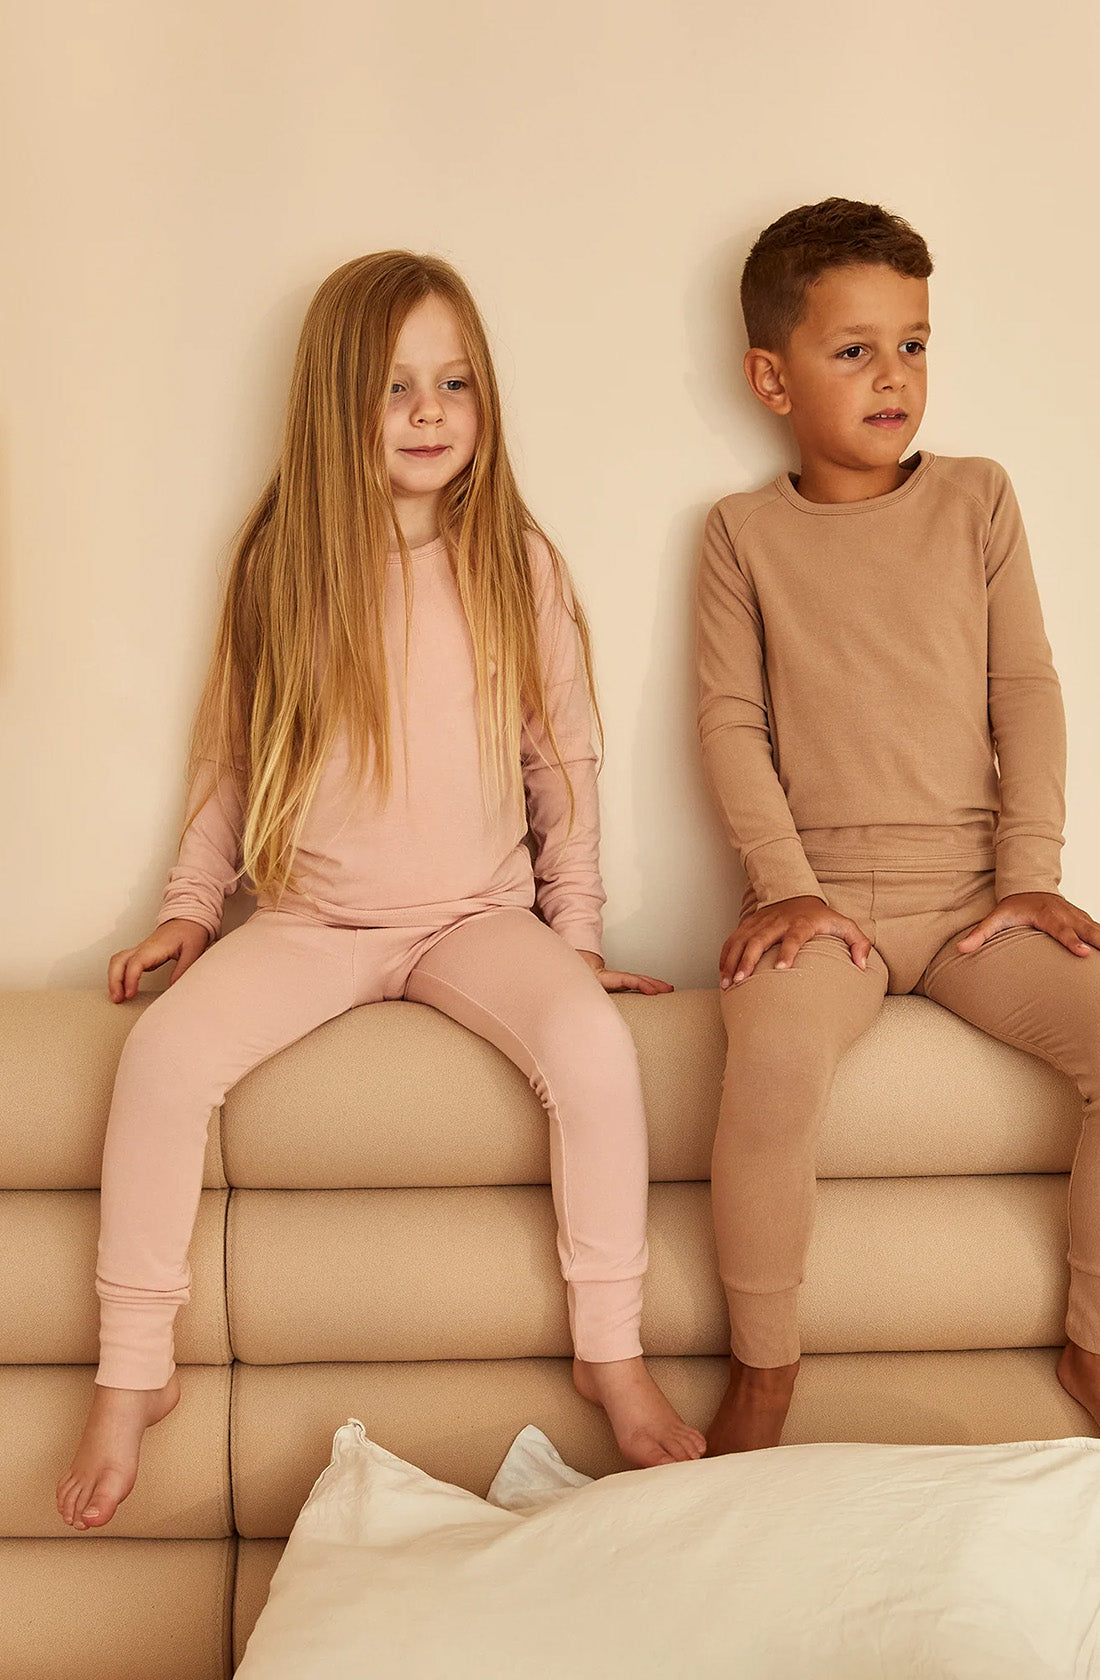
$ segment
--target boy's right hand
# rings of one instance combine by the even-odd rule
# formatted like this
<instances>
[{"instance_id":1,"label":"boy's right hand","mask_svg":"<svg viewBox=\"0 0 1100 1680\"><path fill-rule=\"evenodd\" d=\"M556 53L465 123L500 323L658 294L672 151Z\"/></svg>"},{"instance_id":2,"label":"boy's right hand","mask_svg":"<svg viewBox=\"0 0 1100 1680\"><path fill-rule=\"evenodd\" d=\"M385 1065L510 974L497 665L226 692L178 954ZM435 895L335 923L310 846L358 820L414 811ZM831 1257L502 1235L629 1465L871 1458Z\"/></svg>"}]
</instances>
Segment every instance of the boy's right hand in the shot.
<instances>
[{"instance_id":1,"label":"boy's right hand","mask_svg":"<svg viewBox=\"0 0 1100 1680\"><path fill-rule=\"evenodd\" d=\"M786 899L754 910L744 917L723 948L720 960L720 988L724 990L747 979L753 972L762 955L773 946L780 945L777 969L789 968L803 945L813 938L822 935L842 938L849 946L852 959L860 969L866 969L872 943L855 922L833 910L819 898L809 895Z\"/></svg>"},{"instance_id":2,"label":"boy's right hand","mask_svg":"<svg viewBox=\"0 0 1100 1680\"><path fill-rule=\"evenodd\" d=\"M136 995L141 975L147 970L155 969L173 958L177 959L169 984L173 984L202 953L210 941L207 928L191 920L175 918L160 925L137 946L114 954L108 964L108 988L111 999L116 1002L132 999Z\"/></svg>"}]
</instances>

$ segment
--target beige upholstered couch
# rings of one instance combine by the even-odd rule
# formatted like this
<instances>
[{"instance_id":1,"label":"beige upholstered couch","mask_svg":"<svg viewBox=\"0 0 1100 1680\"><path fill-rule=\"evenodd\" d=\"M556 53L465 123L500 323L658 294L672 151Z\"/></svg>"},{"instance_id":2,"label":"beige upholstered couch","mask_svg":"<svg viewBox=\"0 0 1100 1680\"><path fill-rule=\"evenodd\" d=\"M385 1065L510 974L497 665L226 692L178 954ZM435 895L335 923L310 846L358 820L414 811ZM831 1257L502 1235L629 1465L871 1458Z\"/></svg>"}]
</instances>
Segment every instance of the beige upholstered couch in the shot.
<instances>
[{"instance_id":1,"label":"beige upholstered couch","mask_svg":"<svg viewBox=\"0 0 1100 1680\"><path fill-rule=\"evenodd\" d=\"M320 1029L246 1078L213 1121L193 1256L194 1294L177 1327L184 1402L147 1440L139 1486L105 1536L72 1536L53 1512L53 1485L79 1431L97 1346L93 1277L100 1145L119 1048L144 1001L115 1007L98 991L3 995L0 1160L3 1208L0 1277L0 1501L0 1680L209 1680L232 1673L295 1515L327 1457L333 1429L355 1413L378 1441L434 1473L483 1492L515 1431L534 1420L576 1466L597 1474L620 1466L604 1422L570 1390L567 1323L556 1264L543 1115L523 1080L495 1051L428 1008L391 1002L355 1011ZM819 1217L804 1297L805 1368L786 1438L958 1442L1096 1433L1053 1376L1064 1311L1065 1177L1076 1142L1080 1104L1068 1082L1020 1053L994 1044L923 999L894 999L842 1068L821 1145ZM692 1420L703 1424L721 1389L726 1331L709 1226L706 1176L725 1045L715 992L620 1000L643 1060L652 1135L651 1261L645 1334L662 1382Z\"/></svg>"}]
</instances>

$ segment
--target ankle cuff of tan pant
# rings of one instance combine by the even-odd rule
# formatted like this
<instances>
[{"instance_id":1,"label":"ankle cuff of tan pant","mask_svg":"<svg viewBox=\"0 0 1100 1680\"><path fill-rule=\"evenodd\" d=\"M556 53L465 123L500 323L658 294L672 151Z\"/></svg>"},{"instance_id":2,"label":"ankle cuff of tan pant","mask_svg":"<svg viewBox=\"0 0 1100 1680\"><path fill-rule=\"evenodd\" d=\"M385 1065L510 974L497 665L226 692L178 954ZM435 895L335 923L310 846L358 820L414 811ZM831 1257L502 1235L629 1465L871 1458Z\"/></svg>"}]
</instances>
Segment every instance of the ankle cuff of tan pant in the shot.
<instances>
[{"instance_id":1,"label":"ankle cuff of tan pant","mask_svg":"<svg viewBox=\"0 0 1100 1680\"><path fill-rule=\"evenodd\" d=\"M174 1370L172 1330L177 1304L160 1302L127 1303L100 1299L100 1361L95 1380L99 1386L140 1390L159 1389L167 1383Z\"/></svg>"},{"instance_id":2,"label":"ankle cuff of tan pant","mask_svg":"<svg viewBox=\"0 0 1100 1680\"><path fill-rule=\"evenodd\" d=\"M640 1276L635 1278L595 1281L590 1280L571 1282L566 1286L573 1345L577 1357L587 1362L602 1363L639 1357L642 1352L640 1337L643 1280Z\"/></svg>"},{"instance_id":3,"label":"ankle cuff of tan pant","mask_svg":"<svg viewBox=\"0 0 1100 1680\"><path fill-rule=\"evenodd\" d=\"M798 1286L778 1292L760 1293L741 1291L726 1286L725 1291L729 1310L732 1352L741 1363L755 1368L770 1368L794 1364L800 1357L798 1329Z\"/></svg>"},{"instance_id":4,"label":"ankle cuff of tan pant","mask_svg":"<svg viewBox=\"0 0 1100 1680\"><path fill-rule=\"evenodd\" d=\"M1100 1278L1093 1274L1083 1274L1074 1270L1071 1274L1071 1292L1066 1321L1066 1334L1068 1339L1086 1351L1100 1355Z\"/></svg>"}]
</instances>

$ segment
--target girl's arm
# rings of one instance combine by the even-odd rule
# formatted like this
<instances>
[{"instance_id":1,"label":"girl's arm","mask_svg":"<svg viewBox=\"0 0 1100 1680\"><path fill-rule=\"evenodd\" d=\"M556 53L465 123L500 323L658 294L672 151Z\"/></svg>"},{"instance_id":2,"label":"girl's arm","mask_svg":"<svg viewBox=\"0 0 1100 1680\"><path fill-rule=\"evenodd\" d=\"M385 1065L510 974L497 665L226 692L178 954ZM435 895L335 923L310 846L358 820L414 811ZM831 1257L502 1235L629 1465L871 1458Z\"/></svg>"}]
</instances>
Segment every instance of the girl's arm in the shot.
<instances>
[{"instance_id":1,"label":"girl's arm","mask_svg":"<svg viewBox=\"0 0 1100 1680\"><path fill-rule=\"evenodd\" d=\"M989 717L997 753L1001 802L996 838L996 887L998 899L1021 893L1058 892L1065 809L1066 732L1061 693L1045 631L1026 538L1017 502L1007 475L997 467L998 478L985 555L988 608L988 675Z\"/></svg>"},{"instance_id":2,"label":"girl's arm","mask_svg":"<svg viewBox=\"0 0 1100 1680\"><path fill-rule=\"evenodd\" d=\"M208 794L186 829L181 842L177 863L171 870L155 926L180 918L200 924L214 940L220 932L225 899L236 887L241 877L241 836L243 828L243 809L236 778L227 771Z\"/></svg>"},{"instance_id":3,"label":"girl's arm","mask_svg":"<svg viewBox=\"0 0 1100 1680\"><path fill-rule=\"evenodd\" d=\"M570 612L571 598L565 578L559 583L550 556L539 537L531 539L531 560L548 711L563 764L572 784L574 803L571 827L569 791L545 731L529 720L523 732L522 753L529 826L535 840L536 903L549 926L576 949L599 954L602 948L602 908L606 898L599 871L599 816L592 711L578 634Z\"/></svg>"},{"instance_id":4,"label":"girl's arm","mask_svg":"<svg viewBox=\"0 0 1100 1680\"><path fill-rule=\"evenodd\" d=\"M754 591L738 565L734 547L718 507L713 508L706 522L697 590L697 654L700 690L698 721L704 766L730 839L737 850L759 907L797 897L826 898L806 857L773 761L764 675L764 633Z\"/></svg>"}]
</instances>

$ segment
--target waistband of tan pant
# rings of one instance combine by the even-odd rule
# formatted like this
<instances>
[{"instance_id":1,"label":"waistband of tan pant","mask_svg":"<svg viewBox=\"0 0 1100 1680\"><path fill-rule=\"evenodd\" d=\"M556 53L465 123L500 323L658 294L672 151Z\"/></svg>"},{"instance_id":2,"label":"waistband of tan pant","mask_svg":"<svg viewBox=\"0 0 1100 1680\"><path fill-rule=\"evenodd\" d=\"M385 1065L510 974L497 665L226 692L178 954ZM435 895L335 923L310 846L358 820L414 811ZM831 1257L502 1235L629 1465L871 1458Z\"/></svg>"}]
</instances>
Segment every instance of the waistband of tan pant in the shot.
<instances>
[{"instance_id":1,"label":"waistband of tan pant","mask_svg":"<svg viewBox=\"0 0 1100 1680\"><path fill-rule=\"evenodd\" d=\"M991 814L990 820L969 821L951 825L888 824L805 830L799 831L803 849L812 870L865 872L874 869L907 872L991 871L995 866L995 824Z\"/></svg>"}]
</instances>

